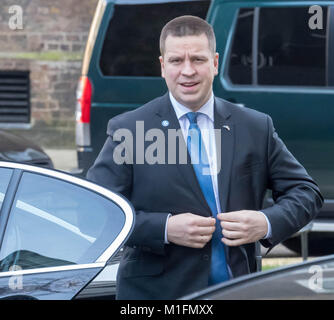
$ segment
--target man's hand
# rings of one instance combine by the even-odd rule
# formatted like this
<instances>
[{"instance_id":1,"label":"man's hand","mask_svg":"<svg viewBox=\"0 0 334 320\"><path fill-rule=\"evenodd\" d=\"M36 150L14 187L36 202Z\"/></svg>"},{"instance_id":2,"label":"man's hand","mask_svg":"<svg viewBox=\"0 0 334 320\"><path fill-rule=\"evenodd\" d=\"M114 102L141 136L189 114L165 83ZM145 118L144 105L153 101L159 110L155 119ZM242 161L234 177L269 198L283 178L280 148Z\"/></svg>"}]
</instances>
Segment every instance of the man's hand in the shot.
<instances>
[{"instance_id":1,"label":"man's hand","mask_svg":"<svg viewBox=\"0 0 334 320\"><path fill-rule=\"evenodd\" d=\"M216 216L220 221L221 226L223 230L222 232L223 236L222 240L225 245L232 246L238 246L244 244L251 243L261 239L267 234L268 228L266 219L262 213L257 211L243 210L239 211L236 211L224 213L220 213Z\"/></svg>"},{"instance_id":2,"label":"man's hand","mask_svg":"<svg viewBox=\"0 0 334 320\"><path fill-rule=\"evenodd\" d=\"M215 218L209 217L204 217L190 213L183 213L176 215L172 216L168 219L167 230L167 237L168 241L178 245L190 247L195 248L203 248L211 239L213 233L215 229Z\"/></svg>"}]
</instances>

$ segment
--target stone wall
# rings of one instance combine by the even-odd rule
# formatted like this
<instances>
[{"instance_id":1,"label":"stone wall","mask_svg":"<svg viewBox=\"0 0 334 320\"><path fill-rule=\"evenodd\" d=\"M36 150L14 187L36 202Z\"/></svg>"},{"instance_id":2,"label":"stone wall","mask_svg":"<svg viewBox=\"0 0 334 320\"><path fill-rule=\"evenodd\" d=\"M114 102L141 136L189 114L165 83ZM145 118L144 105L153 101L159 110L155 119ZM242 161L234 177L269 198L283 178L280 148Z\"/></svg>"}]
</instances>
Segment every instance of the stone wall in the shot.
<instances>
[{"instance_id":1,"label":"stone wall","mask_svg":"<svg viewBox=\"0 0 334 320\"><path fill-rule=\"evenodd\" d=\"M0 15L0 70L30 70L31 100L31 124L30 129L19 129L13 130L32 139L44 147L53 148L60 147L74 147L76 92L76 87L81 71L81 62L90 26L98 0L33 0L1 0ZM22 29L11 30L9 22L14 13L9 13L9 8L14 4L22 8Z\"/></svg>"}]
</instances>

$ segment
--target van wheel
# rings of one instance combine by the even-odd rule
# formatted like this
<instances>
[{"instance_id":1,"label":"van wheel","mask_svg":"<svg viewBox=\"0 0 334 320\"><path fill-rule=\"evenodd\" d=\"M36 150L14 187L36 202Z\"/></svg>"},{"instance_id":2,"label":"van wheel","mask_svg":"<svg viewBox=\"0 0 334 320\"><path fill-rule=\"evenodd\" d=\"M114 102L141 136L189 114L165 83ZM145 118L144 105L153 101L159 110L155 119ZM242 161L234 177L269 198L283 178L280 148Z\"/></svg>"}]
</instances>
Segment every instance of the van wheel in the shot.
<instances>
[{"instance_id":1,"label":"van wheel","mask_svg":"<svg viewBox=\"0 0 334 320\"><path fill-rule=\"evenodd\" d=\"M310 233L308 237L309 252L309 256L321 256L325 255L334 254L334 233ZM293 251L301 255L301 241L299 236L290 238L282 242L284 246Z\"/></svg>"}]
</instances>

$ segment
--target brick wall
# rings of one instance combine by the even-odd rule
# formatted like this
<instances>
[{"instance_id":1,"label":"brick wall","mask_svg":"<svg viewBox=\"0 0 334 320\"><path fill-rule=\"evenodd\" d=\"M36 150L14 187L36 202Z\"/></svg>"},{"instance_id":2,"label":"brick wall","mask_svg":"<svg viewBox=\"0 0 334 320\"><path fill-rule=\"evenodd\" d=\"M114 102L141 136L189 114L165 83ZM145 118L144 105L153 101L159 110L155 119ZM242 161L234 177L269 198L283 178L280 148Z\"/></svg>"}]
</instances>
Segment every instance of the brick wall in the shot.
<instances>
[{"instance_id":1,"label":"brick wall","mask_svg":"<svg viewBox=\"0 0 334 320\"><path fill-rule=\"evenodd\" d=\"M36 0L32 1L26 0L1 0L0 15L0 70L29 70L31 86L31 111L32 119L30 129L13 130L34 140L44 147L74 147L75 143L74 135L75 125L76 86L81 70L81 61L90 26L98 0ZM9 20L14 14L7 12L14 3L22 8L22 23L23 29L11 30Z\"/></svg>"},{"instance_id":2,"label":"brick wall","mask_svg":"<svg viewBox=\"0 0 334 320\"><path fill-rule=\"evenodd\" d=\"M98 0L56 0L36 0L32 1L26 0L1 0L0 19L0 36L1 46L0 50L9 52L18 51L46 51L50 50L73 51L78 51L82 50L87 38L90 25ZM9 8L14 4L20 6L23 14L22 24L23 30L11 30L9 24L9 19L15 15L9 12Z\"/></svg>"}]
</instances>

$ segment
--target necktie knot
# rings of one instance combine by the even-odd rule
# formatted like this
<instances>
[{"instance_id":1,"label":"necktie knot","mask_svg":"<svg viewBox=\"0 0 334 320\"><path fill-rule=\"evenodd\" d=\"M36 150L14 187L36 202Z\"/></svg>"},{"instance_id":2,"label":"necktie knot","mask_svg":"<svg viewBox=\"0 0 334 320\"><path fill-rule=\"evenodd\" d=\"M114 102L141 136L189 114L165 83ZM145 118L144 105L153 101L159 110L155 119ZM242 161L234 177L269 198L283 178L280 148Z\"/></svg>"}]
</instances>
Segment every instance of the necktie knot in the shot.
<instances>
[{"instance_id":1,"label":"necktie knot","mask_svg":"<svg viewBox=\"0 0 334 320\"><path fill-rule=\"evenodd\" d=\"M196 112L188 112L186 115L191 125L192 124L197 124L197 119L198 113Z\"/></svg>"}]
</instances>

